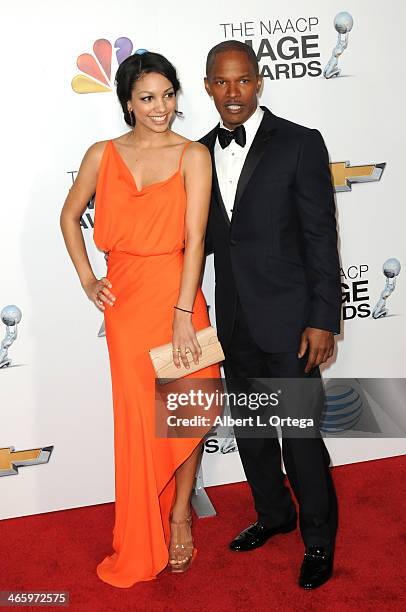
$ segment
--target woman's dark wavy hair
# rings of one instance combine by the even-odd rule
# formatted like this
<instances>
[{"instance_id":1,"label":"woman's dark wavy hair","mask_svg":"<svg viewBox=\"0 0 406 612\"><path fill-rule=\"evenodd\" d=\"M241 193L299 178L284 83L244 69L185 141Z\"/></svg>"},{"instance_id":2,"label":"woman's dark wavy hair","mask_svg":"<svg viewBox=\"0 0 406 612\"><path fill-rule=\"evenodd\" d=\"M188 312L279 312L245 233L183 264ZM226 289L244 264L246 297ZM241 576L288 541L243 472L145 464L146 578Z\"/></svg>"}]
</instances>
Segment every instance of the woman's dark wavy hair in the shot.
<instances>
[{"instance_id":1,"label":"woman's dark wavy hair","mask_svg":"<svg viewBox=\"0 0 406 612\"><path fill-rule=\"evenodd\" d=\"M136 53L130 56L120 64L115 77L115 82L117 95L123 111L125 122L130 126L135 125L135 117L133 112L133 122L128 110L127 103L131 98L133 88L136 81L147 73L159 73L168 79L171 83L174 89L176 95L180 88L180 83L177 76L176 70L169 60L162 55L154 52L147 51L140 54ZM180 116L182 113L175 111Z\"/></svg>"}]
</instances>

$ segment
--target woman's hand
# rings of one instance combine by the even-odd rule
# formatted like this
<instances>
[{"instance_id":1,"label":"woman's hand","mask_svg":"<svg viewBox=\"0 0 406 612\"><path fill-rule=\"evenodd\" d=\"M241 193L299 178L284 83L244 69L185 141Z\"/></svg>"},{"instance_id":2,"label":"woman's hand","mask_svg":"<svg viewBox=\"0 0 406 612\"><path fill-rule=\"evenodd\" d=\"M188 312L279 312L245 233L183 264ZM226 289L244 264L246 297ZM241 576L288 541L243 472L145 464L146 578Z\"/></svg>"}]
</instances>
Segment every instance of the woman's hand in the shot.
<instances>
[{"instance_id":1,"label":"woman's hand","mask_svg":"<svg viewBox=\"0 0 406 612\"><path fill-rule=\"evenodd\" d=\"M114 305L116 298L109 290L112 286L111 282L105 277L100 278L102 279L95 279L88 282L82 285L85 292L89 299L96 305L99 310L104 311L105 309L103 302L105 302L112 306Z\"/></svg>"},{"instance_id":2,"label":"woman's hand","mask_svg":"<svg viewBox=\"0 0 406 612\"><path fill-rule=\"evenodd\" d=\"M186 368L189 369L189 362L187 356L187 351L191 353L195 365L199 363L199 358L202 354L202 350L198 342L193 324L191 320L191 314L176 309L173 322L173 336L172 340L173 352L173 359L177 368L181 368L181 361ZM180 351L176 351L179 347Z\"/></svg>"}]
</instances>

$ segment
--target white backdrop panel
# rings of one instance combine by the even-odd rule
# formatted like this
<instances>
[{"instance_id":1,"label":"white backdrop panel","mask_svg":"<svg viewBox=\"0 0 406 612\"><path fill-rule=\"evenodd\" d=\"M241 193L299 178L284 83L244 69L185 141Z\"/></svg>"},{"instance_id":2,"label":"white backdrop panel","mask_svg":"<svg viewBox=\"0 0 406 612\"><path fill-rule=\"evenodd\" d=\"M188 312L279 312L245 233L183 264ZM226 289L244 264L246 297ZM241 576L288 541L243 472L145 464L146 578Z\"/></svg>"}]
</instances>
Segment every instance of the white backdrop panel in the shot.
<instances>
[{"instance_id":1,"label":"white backdrop panel","mask_svg":"<svg viewBox=\"0 0 406 612\"><path fill-rule=\"evenodd\" d=\"M387 167L380 181L353 185L350 192L336 194L343 273L353 266L367 266L360 280L367 280L368 298L364 301L371 310L384 286L382 263L391 256L406 263L404 237L405 209L403 203L404 124L403 109L405 74L402 45L406 8L400 1L387 4L385 11L377 0L352 0L346 4L311 0L249 3L237 0L231 6L209 1L199 15L190 2L137 4L129 0L71 1L69 6L45 0L23 1L4 9L0 28L4 51L1 131L3 139L1 197L2 207L0 308L15 303L23 313L16 340L8 351L13 366L0 370L1 448L13 447L18 450L55 446L48 464L20 468L18 475L0 478L1 498L0 518L6 518L114 500L113 428L109 363L105 339L97 336L103 317L84 295L64 246L59 226L60 209L85 151L91 143L118 135L125 130L115 92L79 95L70 88L79 54L92 51L93 42L101 37L113 42L122 35L131 39L135 47L163 52L177 66L183 89L178 103L186 118L175 121L174 129L197 140L217 122L217 114L203 87L204 65L208 48L224 39L224 24L248 24L249 37L233 31L239 40L252 39L256 51L263 37L274 47L283 36L299 36L287 27L288 19L312 18L313 28L302 35L316 35L318 60L323 69L338 38L333 26L334 16L345 8L355 19L348 46L339 60L343 75L335 79L311 77L265 79L261 100L277 114L322 131L332 162L349 161L352 166L385 162ZM344 323L336 358L326 371L327 376L405 377L405 363L402 354L405 343L404 309L406 289L403 270L388 305L391 316L378 320L358 316ZM328 440L334 465L404 453L404 440ZM204 480L209 485L242 480L244 476L237 453L204 452ZM93 246L91 226L83 230L91 262L98 277L105 274L104 258ZM213 318L213 269L210 257L203 285ZM259 35L260 22L270 21L278 30L270 36ZM260 66L284 63L263 58ZM0 335L3 339L6 328L1 322ZM286 61L291 72L293 60Z\"/></svg>"}]
</instances>

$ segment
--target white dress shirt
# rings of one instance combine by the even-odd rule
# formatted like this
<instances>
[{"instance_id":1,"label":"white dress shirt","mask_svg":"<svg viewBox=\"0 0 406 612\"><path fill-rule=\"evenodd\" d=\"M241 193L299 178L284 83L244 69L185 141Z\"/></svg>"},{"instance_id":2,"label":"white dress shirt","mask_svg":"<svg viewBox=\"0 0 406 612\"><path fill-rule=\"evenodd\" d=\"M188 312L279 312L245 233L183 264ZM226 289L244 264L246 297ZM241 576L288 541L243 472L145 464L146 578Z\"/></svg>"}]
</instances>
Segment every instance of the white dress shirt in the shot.
<instances>
[{"instance_id":1,"label":"white dress shirt","mask_svg":"<svg viewBox=\"0 0 406 612\"><path fill-rule=\"evenodd\" d=\"M242 147L232 140L229 146L222 149L217 137L214 148L215 164L220 190L228 215L231 220L237 187L240 175L247 155L263 117L264 111L258 106L255 111L244 124L246 135L246 145ZM227 129L224 125L220 118L220 127Z\"/></svg>"}]
</instances>

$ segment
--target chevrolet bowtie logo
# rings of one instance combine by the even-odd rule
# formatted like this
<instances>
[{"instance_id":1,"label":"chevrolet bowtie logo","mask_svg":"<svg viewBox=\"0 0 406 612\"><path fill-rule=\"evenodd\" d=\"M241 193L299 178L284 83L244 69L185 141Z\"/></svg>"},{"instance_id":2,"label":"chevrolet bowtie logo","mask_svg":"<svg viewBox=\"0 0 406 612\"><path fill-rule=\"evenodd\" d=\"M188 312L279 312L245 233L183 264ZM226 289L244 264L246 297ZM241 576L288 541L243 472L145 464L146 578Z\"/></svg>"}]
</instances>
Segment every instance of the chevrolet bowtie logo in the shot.
<instances>
[{"instance_id":1,"label":"chevrolet bowtie logo","mask_svg":"<svg viewBox=\"0 0 406 612\"><path fill-rule=\"evenodd\" d=\"M335 162L330 164L333 180L334 187L336 192L340 192L351 191L352 187L352 183L359 183L377 181L381 179L386 163L355 166L350 166L350 162Z\"/></svg>"},{"instance_id":2,"label":"chevrolet bowtie logo","mask_svg":"<svg viewBox=\"0 0 406 612\"><path fill-rule=\"evenodd\" d=\"M13 447L0 448L0 476L5 476L18 474L18 467L22 466L35 465L48 462L53 450L53 446L39 448L19 451L15 451Z\"/></svg>"}]
</instances>

